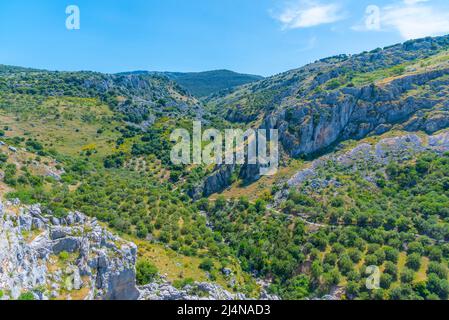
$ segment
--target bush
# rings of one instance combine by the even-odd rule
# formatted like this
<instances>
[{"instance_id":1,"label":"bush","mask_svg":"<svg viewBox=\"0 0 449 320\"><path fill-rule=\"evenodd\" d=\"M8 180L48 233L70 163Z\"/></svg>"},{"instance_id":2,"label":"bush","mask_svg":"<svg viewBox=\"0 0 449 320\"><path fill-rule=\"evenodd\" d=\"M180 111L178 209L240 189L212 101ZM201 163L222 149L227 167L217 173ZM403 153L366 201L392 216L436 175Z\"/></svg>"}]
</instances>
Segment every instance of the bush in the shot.
<instances>
[{"instance_id":1,"label":"bush","mask_svg":"<svg viewBox=\"0 0 449 320\"><path fill-rule=\"evenodd\" d=\"M140 285L144 285L148 284L154 280L158 273L158 271L157 267L150 263L150 262L143 260L137 262L136 269L136 276L137 284Z\"/></svg>"},{"instance_id":2,"label":"bush","mask_svg":"<svg viewBox=\"0 0 449 320\"><path fill-rule=\"evenodd\" d=\"M65 261L69 259L69 253L65 251L63 251L59 254L59 258L63 261Z\"/></svg>"},{"instance_id":3,"label":"bush","mask_svg":"<svg viewBox=\"0 0 449 320\"><path fill-rule=\"evenodd\" d=\"M389 289L393 281L393 277L389 274L383 274L380 279L380 284L381 288L385 289Z\"/></svg>"},{"instance_id":4,"label":"bush","mask_svg":"<svg viewBox=\"0 0 449 320\"><path fill-rule=\"evenodd\" d=\"M193 285L195 281L191 278L188 278L180 280L176 280L173 282L173 286L178 289L180 290L181 289L188 285Z\"/></svg>"},{"instance_id":5,"label":"bush","mask_svg":"<svg viewBox=\"0 0 449 320\"><path fill-rule=\"evenodd\" d=\"M210 259L205 259L200 263L199 268L205 271L211 272L210 271L213 269L214 265L213 261Z\"/></svg>"},{"instance_id":6,"label":"bush","mask_svg":"<svg viewBox=\"0 0 449 320\"><path fill-rule=\"evenodd\" d=\"M19 296L18 300L24 301L28 301L35 300L35 299L34 295L30 292L25 292L27 293L23 293Z\"/></svg>"},{"instance_id":7,"label":"bush","mask_svg":"<svg viewBox=\"0 0 449 320\"><path fill-rule=\"evenodd\" d=\"M393 248L389 247L388 247L384 250L385 254L385 259L388 261L395 263L397 263L399 256L399 251Z\"/></svg>"},{"instance_id":8,"label":"bush","mask_svg":"<svg viewBox=\"0 0 449 320\"><path fill-rule=\"evenodd\" d=\"M5 154L0 152L0 166L8 160L8 156Z\"/></svg>"},{"instance_id":9,"label":"bush","mask_svg":"<svg viewBox=\"0 0 449 320\"><path fill-rule=\"evenodd\" d=\"M407 267L408 267L416 271L421 267L421 256L418 254L417 253L413 253L407 257L407 261L406 263Z\"/></svg>"},{"instance_id":10,"label":"bush","mask_svg":"<svg viewBox=\"0 0 449 320\"><path fill-rule=\"evenodd\" d=\"M427 272L427 274L435 274L441 279L447 279L448 275L448 271L445 265L434 262L430 262Z\"/></svg>"},{"instance_id":11,"label":"bush","mask_svg":"<svg viewBox=\"0 0 449 320\"><path fill-rule=\"evenodd\" d=\"M408 269L404 269L402 273L401 274L401 282L405 284L412 283L414 279L414 274L415 274L413 270Z\"/></svg>"}]
</instances>

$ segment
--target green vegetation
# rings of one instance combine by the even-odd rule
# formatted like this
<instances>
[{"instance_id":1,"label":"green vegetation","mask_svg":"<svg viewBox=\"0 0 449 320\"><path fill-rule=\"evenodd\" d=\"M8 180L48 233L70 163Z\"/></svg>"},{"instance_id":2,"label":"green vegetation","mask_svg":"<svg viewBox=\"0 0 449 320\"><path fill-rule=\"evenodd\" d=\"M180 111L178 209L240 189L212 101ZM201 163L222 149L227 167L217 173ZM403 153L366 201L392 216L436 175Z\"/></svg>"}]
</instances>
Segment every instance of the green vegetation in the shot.
<instances>
[{"instance_id":1,"label":"green vegetation","mask_svg":"<svg viewBox=\"0 0 449 320\"><path fill-rule=\"evenodd\" d=\"M317 170L317 177L291 189L283 184L298 168L289 166L281 180L260 180L256 186L240 184L238 197L229 190L230 197L218 196L194 201L190 195L214 168L203 166L176 166L170 162L170 133L179 126L191 131L191 121L202 116L208 126L225 127L228 121L241 123L240 128L260 126L264 116L285 106L286 140L293 143L300 134L302 122L317 125L332 114L332 108L322 107L322 98L340 99L338 90L348 87L381 84L397 77L441 66L447 63L446 43L442 41L421 54L412 49L400 56L382 49L354 57L340 56L319 61L309 66L222 93L216 93L220 88L253 81L254 77L227 75L220 71L204 74L168 74L171 78L198 96L214 93L205 108L178 85L165 76L145 73L110 75L86 72L61 73L0 66L0 138L8 144L0 148L0 192L29 204L38 203L58 217L79 209L138 245L137 282L143 286L164 273L179 288L197 281L215 281L230 290L256 296L259 289L255 283L255 277L270 281L269 291L286 299L302 299L322 296L343 287L341 299L449 299L449 154L424 153L389 164L358 163L352 168L332 160ZM371 265L381 269L380 290L368 290L366 286L367 270ZM434 92L417 86L410 94L419 101ZM56 259L61 265L76 257L63 251ZM33 299L33 293L23 293L21 299ZM283 153L282 163L289 163L288 152ZM234 173L231 180L238 184L238 174ZM299 167L306 167L309 163L304 159ZM280 190L283 197L274 198Z\"/></svg>"},{"instance_id":2,"label":"green vegetation","mask_svg":"<svg viewBox=\"0 0 449 320\"><path fill-rule=\"evenodd\" d=\"M140 285L145 285L150 283L154 280L158 273L158 269L152 264L148 261L145 260L141 260L137 262L136 267L136 280L139 286Z\"/></svg>"},{"instance_id":3,"label":"green vegetation","mask_svg":"<svg viewBox=\"0 0 449 320\"><path fill-rule=\"evenodd\" d=\"M186 89L195 96L200 97L205 97L224 90L229 90L235 87L256 81L261 80L261 76L241 74L226 70L217 70L215 71L211 71L195 73L163 73L178 83L182 87Z\"/></svg>"},{"instance_id":4,"label":"green vegetation","mask_svg":"<svg viewBox=\"0 0 449 320\"><path fill-rule=\"evenodd\" d=\"M23 293L19 296L18 300L23 301L28 301L35 300L33 293L29 292L25 292L27 293Z\"/></svg>"}]
</instances>

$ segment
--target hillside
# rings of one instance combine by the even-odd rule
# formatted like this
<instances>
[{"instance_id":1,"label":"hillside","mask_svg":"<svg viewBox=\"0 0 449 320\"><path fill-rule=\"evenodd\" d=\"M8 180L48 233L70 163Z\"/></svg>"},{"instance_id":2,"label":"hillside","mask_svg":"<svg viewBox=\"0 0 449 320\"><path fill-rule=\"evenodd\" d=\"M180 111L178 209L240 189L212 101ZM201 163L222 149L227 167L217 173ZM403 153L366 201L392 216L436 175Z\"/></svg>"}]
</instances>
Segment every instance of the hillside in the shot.
<instances>
[{"instance_id":1,"label":"hillside","mask_svg":"<svg viewBox=\"0 0 449 320\"><path fill-rule=\"evenodd\" d=\"M212 108L230 121L250 123L258 120L263 123L263 127L280 129L282 143L286 151L293 157L304 156L320 152L342 140L363 138L369 134L379 134L389 130L397 123L412 131L423 130L431 133L447 127L448 121L445 99L447 84L449 36L436 38L427 38L351 56L337 56L321 60L299 69L290 71L237 89L230 94L215 98L210 103Z\"/></svg>"},{"instance_id":2,"label":"hillside","mask_svg":"<svg viewBox=\"0 0 449 320\"><path fill-rule=\"evenodd\" d=\"M201 288L215 298L225 296L229 298L256 297L292 299L449 299L449 104L449 36L416 40L351 56L342 55L320 60L306 66L197 99L193 90L183 89L182 80L198 90L196 94L230 84L222 71L198 75L172 74L168 76L143 72L112 75L89 72L53 72L4 66L0 67L0 176L0 197L8 202L8 215L19 199L24 206L37 205L50 216L65 220L75 210L98 220L102 227L137 245L137 279L147 299L190 297ZM170 160L170 134L176 127L191 130L193 119L202 119L204 128L274 128L279 130L281 143L281 167L275 176L261 178L254 174L258 166L238 166L174 165ZM367 269L372 265L380 270L380 288L372 291L366 287Z\"/></svg>"},{"instance_id":3,"label":"hillside","mask_svg":"<svg viewBox=\"0 0 449 320\"><path fill-rule=\"evenodd\" d=\"M224 91L232 90L234 88L249 83L261 80L263 77L255 75L242 74L227 70L217 70L215 71L210 71L194 73L187 73L165 72L164 74L184 88L193 95L197 97L204 97Z\"/></svg>"},{"instance_id":4,"label":"hillside","mask_svg":"<svg viewBox=\"0 0 449 320\"><path fill-rule=\"evenodd\" d=\"M86 72L76 73L65 73L5 67L8 71L0 75L0 142L0 198L14 202L18 198L25 205L40 205L43 211L62 219L77 209L98 220L115 233L139 244L137 259L165 278L159 285L170 293L179 290L179 295L190 296L189 290L183 288L194 283L213 283L230 291L221 291L215 286L204 288L213 294L229 293L227 298L239 293L257 297L261 290L249 274L242 269L221 238L207 226L207 220L196 205L183 192L185 185L203 177L205 168L193 170L172 165L169 158L170 148L169 134L179 125L189 126L192 120L202 117L202 105L165 77L145 75L116 76ZM153 297L159 293L148 287L145 295Z\"/></svg>"},{"instance_id":5,"label":"hillside","mask_svg":"<svg viewBox=\"0 0 449 320\"><path fill-rule=\"evenodd\" d=\"M158 75L167 77L189 92L189 93L198 98L204 98L211 95L218 94L222 94L242 85L258 81L264 78L263 77L255 75L237 73L229 70L213 70L215 71L195 72L186 73L178 72L156 72L138 71L123 73L125 75Z\"/></svg>"}]
</instances>

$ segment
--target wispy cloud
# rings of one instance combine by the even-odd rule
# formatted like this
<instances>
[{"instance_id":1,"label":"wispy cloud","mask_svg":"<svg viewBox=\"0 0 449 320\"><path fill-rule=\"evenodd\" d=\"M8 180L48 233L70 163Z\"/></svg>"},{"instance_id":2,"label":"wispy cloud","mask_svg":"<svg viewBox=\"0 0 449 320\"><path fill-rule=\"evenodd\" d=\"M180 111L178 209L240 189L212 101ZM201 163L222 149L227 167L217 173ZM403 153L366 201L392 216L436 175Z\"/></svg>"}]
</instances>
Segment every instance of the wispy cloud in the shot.
<instances>
[{"instance_id":1,"label":"wispy cloud","mask_svg":"<svg viewBox=\"0 0 449 320\"><path fill-rule=\"evenodd\" d=\"M423 2L427 2L430 0L403 0L403 2L407 5L411 5Z\"/></svg>"},{"instance_id":2,"label":"wispy cloud","mask_svg":"<svg viewBox=\"0 0 449 320\"><path fill-rule=\"evenodd\" d=\"M276 14L275 18L281 22L284 29L288 29L307 28L325 24L333 23L341 20L345 18L345 15L342 10L341 6L335 3L324 3L313 1L300 0L293 2L287 3L280 14Z\"/></svg>"},{"instance_id":3,"label":"wispy cloud","mask_svg":"<svg viewBox=\"0 0 449 320\"><path fill-rule=\"evenodd\" d=\"M378 8L378 13L374 10L367 10L367 15L364 22L352 27L354 31L397 31L405 40L419 38L429 36L435 36L449 33L449 9L435 4L430 0L402 0L382 8ZM374 22L375 18L374 14L378 14L378 27L372 28L370 24ZM371 21L366 20L371 18Z\"/></svg>"},{"instance_id":4,"label":"wispy cloud","mask_svg":"<svg viewBox=\"0 0 449 320\"><path fill-rule=\"evenodd\" d=\"M387 27L396 29L404 39L410 39L431 36L441 35L449 32L449 12L446 8L435 7L427 0L405 0L402 4L385 7L381 15L381 23Z\"/></svg>"}]
</instances>

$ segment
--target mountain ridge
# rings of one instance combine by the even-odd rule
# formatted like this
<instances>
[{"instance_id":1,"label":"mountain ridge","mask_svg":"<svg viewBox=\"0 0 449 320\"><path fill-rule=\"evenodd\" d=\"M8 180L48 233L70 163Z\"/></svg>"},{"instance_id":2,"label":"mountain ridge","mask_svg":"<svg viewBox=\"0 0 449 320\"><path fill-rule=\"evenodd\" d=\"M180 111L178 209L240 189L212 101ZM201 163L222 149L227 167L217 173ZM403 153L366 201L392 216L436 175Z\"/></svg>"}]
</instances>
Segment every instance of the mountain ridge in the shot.
<instances>
[{"instance_id":1,"label":"mountain ridge","mask_svg":"<svg viewBox=\"0 0 449 320\"><path fill-rule=\"evenodd\" d=\"M264 291L284 299L304 299L324 297L335 299L449 299L449 293L449 134L449 36L415 40L351 56L341 55L319 60L306 66L199 99L165 75L147 74L49 73L4 67L0 75L0 136L0 189L11 202L17 197L25 204L41 203L42 211L65 219L78 209L91 217L95 217L111 229L138 244L138 277L146 286L148 298L160 298L155 292L161 287L180 296L189 295L182 289L194 283L213 282L234 296L258 297ZM171 132L180 127L191 131L194 118L203 120L204 128L246 128L279 129L281 145L280 171L274 177L258 177L258 166L177 166L170 162ZM376 265L381 271L380 290L369 290L365 285L365 270ZM166 275L171 284L152 285L149 281L155 274Z\"/></svg>"}]
</instances>

